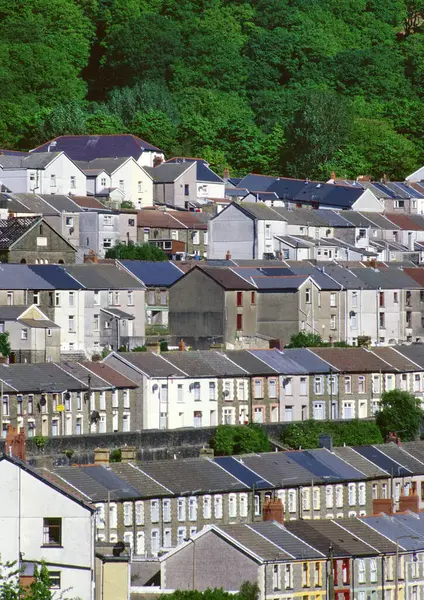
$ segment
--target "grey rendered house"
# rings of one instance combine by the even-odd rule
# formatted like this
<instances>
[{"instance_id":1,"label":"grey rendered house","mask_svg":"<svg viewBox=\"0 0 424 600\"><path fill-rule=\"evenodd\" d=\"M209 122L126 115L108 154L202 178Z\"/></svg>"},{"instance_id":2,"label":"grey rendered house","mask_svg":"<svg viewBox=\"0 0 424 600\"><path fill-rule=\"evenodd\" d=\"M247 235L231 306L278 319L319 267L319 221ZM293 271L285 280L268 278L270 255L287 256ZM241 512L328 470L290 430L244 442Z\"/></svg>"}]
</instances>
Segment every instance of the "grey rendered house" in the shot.
<instances>
[{"instance_id":1,"label":"grey rendered house","mask_svg":"<svg viewBox=\"0 0 424 600\"><path fill-rule=\"evenodd\" d=\"M9 362L29 363L58 362L60 358L60 328L43 313L37 305L33 304L29 306L0 306L0 333L8 332L11 351Z\"/></svg>"},{"instance_id":2,"label":"grey rendered house","mask_svg":"<svg viewBox=\"0 0 424 600\"><path fill-rule=\"evenodd\" d=\"M182 209L186 209L190 203L195 203L197 199L196 186L197 177L196 168L196 163L192 162L179 163L177 164L167 162L163 162L158 167L146 167L146 171L150 174L153 179L153 198L155 203Z\"/></svg>"},{"instance_id":3,"label":"grey rendered house","mask_svg":"<svg viewBox=\"0 0 424 600\"><path fill-rule=\"evenodd\" d=\"M84 264L66 268L67 273L73 277L84 289L84 307L85 341L86 350L91 353L100 352L102 348L118 349L123 346L130 349L144 344L145 334L145 287L135 277L111 264Z\"/></svg>"}]
</instances>

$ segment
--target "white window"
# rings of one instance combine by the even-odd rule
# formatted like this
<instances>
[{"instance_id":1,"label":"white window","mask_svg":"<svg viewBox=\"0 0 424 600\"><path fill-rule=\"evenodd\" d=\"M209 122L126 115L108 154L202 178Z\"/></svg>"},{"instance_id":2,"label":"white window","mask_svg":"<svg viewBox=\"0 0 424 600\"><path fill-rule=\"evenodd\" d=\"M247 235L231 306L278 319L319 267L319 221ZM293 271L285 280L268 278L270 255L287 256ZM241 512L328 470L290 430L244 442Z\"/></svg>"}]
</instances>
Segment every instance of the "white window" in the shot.
<instances>
[{"instance_id":1,"label":"white window","mask_svg":"<svg viewBox=\"0 0 424 600\"><path fill-rule=\"evenodd\" d=\"M271 226L272 225L268 224L266 226L266 240L271 240L272 238L272 231Z\"/></svg>"},{"instance_id":2,"label":"white window","mask_svg":"<svg viewBox=\"0 0 424 600\"><path fill-rule=\"evenodd\" d=\"M104 391L100 391L99 396L99 409L102 410L106 410L106 392Z\"/></svg>"},{"instance_id":3,"label":"white window","mask_svg":"<svg viewBox=\"0 0 424 600\"><path fill-rule=\"evenodd\" d=\"M69 292L69 306L75 306L75 293L73 292Z\"/></svg>"},{"instance_id":4,"label":"white window","mask_svg":"<svg viewBox=\"0 0 424 600\"><path fill-rule=\"evenodd\" d=\"M119 187L120 191L124 191L125 186L124 181L125 180L119 180Z\"/></svg>"},{"instance_id":5,"label":"white window","mask_svg":"<svg viewBox=\"0 0 424 600\"><path fill-rule=\"evenodd\" d=\"M325 418L325 408L324 403L320 402L313 402L312 410L313 414L313 419L318 420L324 420Z\"/></svg>"},{"instance_id":6,"label":"white window","mask_svg":"<svg viewBox=\"0 0 424 600\"><path fill-rule=\"evenodd\" d=\"M303 510L309 511L310 509L310 492L309 488L303 488L302 491L302 506Z\"/></svg>"},{"instance_id":7,"label":"white window","mask_svg":"<svg viewBox=\"0 0 424 600\"><path fill-rule=\"evenodd\" d=\"M230 494L229 497L229 518L233 518L237 517L237 495L235 494Z\"/></svg>"},{"instance_id":8,"label":"white window","mask_svg":"<svg viewBox=\"0 0 424 600\"><path fill-rule=\"evenodd\" d=\"M22 328L21 331L21 339L24 340L28 340L28 329L26 328Z\"/></svg>"},{"instance_id":9,"label":"white window","mask_svg":"<svg viewBox=\"0 0 424 600\"><path fill-rule=\"evenodd\" d=\"M159 551L160 547L159 531L157 529L153 529L151 532L151 554L153 555L157 555Z\"/></svg>"},{"instance_id":10,"label":"white window","mask_svg":"<svg viewBox=\"0 0 424 600\"><path fill-rule=\"evenodd\" d=\"M352 385L351 376L345 376L345 393L347 394L351 394L352 392Z\"/></svg>"},{"instance_id":11,"label":"white window","mask_svg":"<svg viewBox=\"0 0 424 600\"><path fill-rule=\"evenodd\" d=\"M316 487L314 487L313 490L313 509L316 510L320 510L320 488Z\"/></svg>"},{"instance_id":12,"label":"white window","mask_svg":"<svg viewBox=\"0 0 424 600\"><path fill-rule=\"evenodd\" d=\"M7 294L7 305L10 306L14 304L14 292L12 291L8 291Z\"/></svg>"},{"instance_id":13,"label":"white window","mask_svg":"<svg viewBox=\"0 0 424 600\"><path fill-rule=\"evenodd\" d=\"M100 305L100 293L98 291L94 291L94 297L93 295L94 301L94 305Z\"/></svg>"},{"instance_id":14,"label":"white window","mask_svg":"<svg viewBox=\"0 0 424 600\"><path fill-rule=\"evenodd\" d=\"M330 296L330 307L336 307L336 293L331 293Z\"/></svg>"},{"instance_id":15,"label":"white window","mask_svg":"<svg viewBox=\"0 0 424 600\"><path fill-rule=\"evenodd\" d=\"M223 415L222 420L223 424L230 425L236 424L234 422L234 408L223 408L222 415Z\"/></svg>"},{"instance_id":16,"label":"white window","mask_svg":"<svg viewBox=\"0 0 424 600\"><path fill-rule=\"evenodd\" d=\"M193 244L195 245L199 245L200 243L200 238L199 231L194 231L192 232L192 236Z\"/></svg>"},{"instance_id":17,"label":"white window","mask_svg":"<svg viewBox=\"0 0 424 600\"><path fill-rule=\"evenodd\" d=\"M115 503L111 504L110 503L109 521L109 525L111 529L116 529L117 525L117 506Z\"/></svg>"},{"instance_id":18,"label":"white window","mask_svg":"<svg viewBox=\"0 0 424 600\"><path fill-rule=\"evenodd\" d=\"M363 559L359 559L358 562L358 583L365 583L366 579L366 575L365 562Z\"/></svg>"},{"instance_id":19,"label":"white window","mask_svg":"<svg viewBox=\"0 0 424 600\"><path fill-rule=\"evenodd\" d=\"M356 484L354 483L349 483L348 486L348 502L349 506L353 506L356 505Z\"/></svg>"},{"instance_id":20,"label":"white window","mask_svg":"<svg viewBox=\"0 0 424 600\"><path fill-rule=\"evenodd\" d=\"M352 312L350 314L350 325L351 329L357 329L357 314L358 313Z\"/></svg>"},{"instance_id":21,"label":"white window","mask_svg":"<svg viewBox=\"0 0 424 600\"><path fill-rule=\"evenodd\" d=\"M144 523L144 503L141 501L137 501L135 504L136 524L137 525L143 525Z\"/></svg>"},{"instance_id":22,"label":"white window","mask_svg":"<svg viewBox=\"0 0 424 600\"><path fill-rule=\"evenodd\" d=\"M68 326L69 332L75 332L75 317L73 316L69 316L68 319Z\"/></svg>"},{"instance_id":23,"label":"white window","mask_svg":"<svg viewBox=\"0 0 424 600\"><path fill-rule=\"evenodd\" d=\"M138 181L137 187L138 193L142 193L143 189L142 191L142 181Z\"/></svg>"},{"instance_id":24,"label":"white window","mask_svg":"<svg viewBox=\"0 0 424 600\"><path fill-rule=\"evenodd\" d=\"M329 485L327 486L326 487L326 507L329 508L333 508L334 502L333 486Z\"/></svg>"},{"instance_id":25,"label":"white window","mask_svg":"<svg viewBox=\"0 0 424 600\"><path fill-rule=\"evenodd\" d=\"M336 488L336 507L339 508L343 508L343 485L337 485Z\"/></svg>"},{"instance_id":26,"label":"white window","mask_svg":"<svg viewBox=\"0 0 424 600\"><path fill-rule=\"evenodd\" d=\"M162 516L163 522L170 522L171 520L171 500L169 499L163 499L162 504Z\"/></svg>"},{"instance_id":27,"label":"white window","mask_svg":"<svg viewBox=\"0 0 424 600\"><path fill-rule=\"evenodd\" d=\"M300 385L299 392L301 396L307 395L307 378L305 377L301 377L300 380Z\"/></svg>"},{"instance_id":28,"label":"white window","mask_svg":"<svg viewBox=\"0 0 424 600\"><path fill-rule=\"evenodd\" d=\"M268 381L268 388L269 398L276 398L277 396L277 390L276 381L275 379L271 379L269 380ZM285 380L284 378L284 384L286 396L288 394L286 382L290 378L286 378ZM290 388L291 390L291 378L290 380ZM290 396L292 392L290 390L290 394Z\"/></svg>"},{"instance_id":29,"label":"white window","mask_svg":"<svg viewBox=\"0 0 424 600\"><path fill-rule=\"evenodd\" d=\"M331 330L335 330L336 328L336 315L331 315L330 318L330 328Z\"/></svg>"},{"instance_id":30,"label":"white window","mask_svg":"<svg viewBox=\"0 0 424 600\"><path fill-rule=\"evenodd\" d=\"M50 177L50 187L55 187L56 185L56 176L55 174L51 174Z\"/></svg>"},{"instance_id":31,"label":"white window","mask_svg":"<svg viewBox=\"0 0 424 600\"><path fill-rule=\"evenodd\" d=\"M133 507L131 502L124 502L123 506L124 512L124 526L131 526L132 524L133 518L132 511Z\"/></svg>"},{"instance_id":32,"label":"white window","mask_svg":"<svg viewBox=\"0 0 424 600\"><path fill-rule=\"evenodd\" d=\"M262 386L262 380L260 379L255 379L254 384L254 385L255 398L261 398L263 397Z\"/></svg>"},{"instance_id":33,"label":"white window","mask_svg":"<svg viewBox=\"0 0 424 600\"><path fill-rule=\"evenodd\" d=\"M125 388L122 392L123 398L123 408L125 409L129 409L130 407L130 390L126 389Z\"/></svg>"},{"instance_id":34,"label":"white window","mask_svg":"<svg viewBox=\"0 0 424 600\"><path fill-rule=\"evenodd\" d=\"M286 589L292 589L293 587L293 565L289 563L284 565L284 584Z\"/></svg>"},{"instance_id":35,"label":"white window","mask_svg":"<svg viewBox=\"0 0 424 600\"><path fill-rule=\"evenodd\" d=\"M216 400L216 386L215 382L209 382L209 400L213 401Z\"/></svg>"},{"instance_id":36,"label":"white window","mask_svg":"<svg viewBox=\"0 0 424 600\"><path fill-rule=\"evenodd\" d=\"M166 548L170 548L172 545L172 531L170 528L166 528L163 532L163 547Z\"/></svg>"},{"instance_id":37,"label":"white window","mask_svg":"<svg viewBox=\"0 0 424 600\"><path fill-rule=\"evenodd\" d=\"M71 189L75 189L76 187L76 177L74 176L70 176L70 187Z\"/></svg>"},{"instance_id":38,"label":"white window","mask_svg":"<svg viewBox=\"0 0 424 600\"><path fill-rule=\"evenodd\" d=\"M195 497L190 497L189 500L189 520L192 521L196 521L197 519L197 498Z\"/></svg>"},{"instance_id":39,"label":"white window","mask_svg":"<svg viewBox=\"0 0 424 600\"><path fill-rule=\"evenodd\" d=\"M186 499L184 498L178 498L177 503L177 517L178 521L185 521L186 517Z\"/></svg>"},{"instance_id":40,"label":"white window","mask_svg":"<svg viewBox=\"0 0 424 600\"><path fill-rule=\"evenodd\" d=\"M223 500L222 495L215 495L214 498L214 508L215 518L220 519L223 517Z\"/></svg>"},{"instance_id":41,"label":"white window","mask_svg":"<svg viewBox=\"0 0 424 600\"><path fill-rule=\"evenodd\" d=\"M358 376L358 393L363 394L366 392L365 380L365 376Z\"/></svg>"},{"instance_id":42,"label":"white window","mask_svg":"<svg viewBox=\"0 0 424 600\"><path fill-rule=\"evenodd\" d=\"M288 493L288 508L289 512L294 513L296 512L296 490L292 489L290 489Z\"/></svg>"},{"instance_id":43,"label":"white window","mask_svg":"<svg viewBox=\"0 0 424 600\"><path fill-rule=\"evenodd\" d=\"M370 582L374 583L377 582L377 561L375 558L371 558L370 561Z\"/></svg>"},{"instance_id":44,"label":"white window","mask_svg":"<svg viewBox=\"0 0 424 600\"><path fill-rule=\"evenodd\" d=\"M177 389L177 402L179 403L183 403L184 401L184 397L183 384L178 384Z\"/></svg>"},{"instance_id":45,"label":"white window","mask_svg":"<svg viewBox=\"0 0 424 600\"><path fill-rule=\"evenodd\" d=\"M100 182L100 183L103 188L106 187L107 183L107 179L105 177L101 177Z\"/></svg>"},{"instance_id":46,"label":"white window","mask_svg":"<svg viewBox=\"0 0 424 600\"><path fill-rule=\"evenodd\" d=\"M185 541L186 537L186 528L184 527L179 527L177 530L177 545L180 545Z\"/></svg>"},{"instance_id":47,"label":"white window","mask_svg":"<svg viewBox=\"0 0 424 600\"><path fill-rule=\"evenodd\" d=\"M308 304L312 303L311 302L311 290L310 288L306 288L305 291L305 302Z\"/></svg>"},{"instance_id":48,"label":"white window","mask_svg":"<svg viewBox=\"0 0 424 600\"><path fill-rule=\"evenodd\" d=\"M146 555L145 554L145 535L144 531L138 531L136 535L136 554L140 556Z\"/></svg>"},{"instance_id":49,"label":"white window","mask_svg":"<svg viewBox=\"0 0 424 600\"><path fill-rule=\"evenodd\" d=\"M156 523L159 522L159 513L160 511L159 500L155 499L150 501L150 505L151 521L152 523Z\"/></svg>"},{"instance_id":50,"label":"white window","mask_svg":"<svg viewBox=\"0 0 424 600\"><path fill-rule=\"evenodd\" d=\"M323 393L323 377L321 376L315 376L314 379L314 393L317 395L322 395Z\"/></svg>"},{"instance_id":51,"label":"white window","mask_svg":"<svg viewBox=\"0 0 424 600\"><path fill-rule=\"evenodd\" d=\"M210 495L207 495L203 497L203 518L206 519L211 519L212 515L212 499Z\"/></svg>"},{"instance_id":52,"label":"white window","mask_svg":"<svg viewBox=\"0 0 424 600\"><path fill-rule=\"evenodd\" d=\"M110 238L104 238L103 241L103 248L111 248L112 246L112 239Z\"/></svg>"},{"instance_id":53,"label":"white window","mask_svg":"<svg viewBox=\"0 0 424 600\"><path fill-rule=\"evenodd\" d=\"M263 415L263 408L261 407L255 407L254 410L254 422L257 423L262 423L264 422Z\"/></svg>"},{"instance_id":54,"label":"white window","mask_svg":"<svg viewBox=\"0 0 424 600\"><path fill-rule=\"evenodd\" d=\"M366 502L366 484L363 482L362 482L358 484L358 493L359 505L361 506L365 506Z\"/></svg>"},{"instance_id":55,"label":"white window","mask_svg":"<svg viewBox=\"0 0 424 600\"><path fill-rule=\"evenodd\" d=\"M352 307L356 308L357 306L358 301L358 297L357 292L352 292Z\"/></svg>"},{"instance_id":56,"label":"white window","mask_svg":"<svg viewBox=\"0 0 424 600\"><path fill-rule=\"evenodd\" d=\"M280 576L280 568L278 564L273 565L273 589L274 591L279 590L281 589Z\"/></svg>"},{"instance_id":57,"label":"white window","mask_svg":"<svg viewBox=\"0 0 424 600\"><path fill-rule=\"evenodd\" d=\"M342 409L343 413L342 418L345 419L353 419L355 416L355 412L354 403L352 402L343 402L342 405Z\"/></svg>"},{"instance_id":58,"label":"white window","mask_svg":"<svg viewBox=\"0 0 424 600\"><path fill-rule=\"evenodd\" d=\"M103 504L96 504L96 525L98 529L104 529L105 525L105 505Z\"/></svg>"},{"instance_id":59,"label":"white window","mask_svg":"<svg viewBox=\"0 0 424 600\"><path fill-rule=\"evenodd\" d=\"M248 496L246 493L242 493L239 497L240 513L240 517L247 517L248 515Z\"/></svg>"}]
</instances>

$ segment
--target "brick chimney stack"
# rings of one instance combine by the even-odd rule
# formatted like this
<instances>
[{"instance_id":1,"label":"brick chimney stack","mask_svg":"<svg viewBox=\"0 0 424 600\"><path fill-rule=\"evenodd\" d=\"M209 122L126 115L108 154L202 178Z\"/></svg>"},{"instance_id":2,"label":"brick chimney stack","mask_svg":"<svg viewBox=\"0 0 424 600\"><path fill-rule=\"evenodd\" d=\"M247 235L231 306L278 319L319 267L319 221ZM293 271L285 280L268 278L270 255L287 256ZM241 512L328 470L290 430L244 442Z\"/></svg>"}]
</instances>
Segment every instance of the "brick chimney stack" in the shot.
<instances>
[{"instance_id":1,"label":"brick chimney stack","mask_svg":"<svg viewBox=\"0 0 424 600\"><path fill-rule=\"evenodd\" d=\"M179 351L183 352L184 350L185 352L186 347L185 343L183 339L182 338L178 344L178 347Z\"/></svg>"},{"instance_id":2,"label":"brick chimney stack","mask_svg":"<svg viewBox=\"0 0 424 600\"><path fill-rule=\"evenodd\" d=\"M229 168L225 168L224 171L223 176L224 180L228 180L230 176L230 173Z\"/></svg>"},{"instance_id":3,"label":"brick chimney stack","mask_svg":"<svg viewBox=\"0 0 424 600\"><path fill-rule=\"evenodd\" d=\"M231 254L229 250L227 250L225 259L227 260L231 260Z\"/></svg>"},{"instance_id":4,"label":"brick chimney stack","mask_svg":"<svg viewBox=\"0 0 424 600\"><path fill-rule=\"evenodd\" d=\"M409 495L401 495L399 499L399 505L398 512L405 512L410 511L415 513L419 513L419 499L417 494L411 494Z\"/></svg>"},{"instance_id":5,"label":"brick chimney stack","mask_svg":"<svg viewBox=\"0 0 424 600\"><path fill-rule=\"evenodd\" d=\"M380 498L378 499L373 499L373 515L378 515L382 513L388 515L392 515L394 511L393 508L393 500L390 498Z\"/></svg>"},{"instance_id":6,"label":"brick chimney stack","mask_svg":"<svg viewBox=\"0 0 424 600\"><path fill-rule=\"evenodd\" d=\"M284 524L284 507L281 499L276 498L274 499L266 499L263 508L263 521L275 521L281 524Z\"/></svg>"},{"instance_id":7,"label":"brick chimney stack","mask_svg":"<svg viewBox=\"0 0 424 600\"><path fill-rule=\"evenodd\" d=\"M22 427L18 433L18 428L14 428L11 424L8 424L7 432L5 442L5 450L8 455L26 462L26 439L24 429Z\"/></svg>"}]
</instances>

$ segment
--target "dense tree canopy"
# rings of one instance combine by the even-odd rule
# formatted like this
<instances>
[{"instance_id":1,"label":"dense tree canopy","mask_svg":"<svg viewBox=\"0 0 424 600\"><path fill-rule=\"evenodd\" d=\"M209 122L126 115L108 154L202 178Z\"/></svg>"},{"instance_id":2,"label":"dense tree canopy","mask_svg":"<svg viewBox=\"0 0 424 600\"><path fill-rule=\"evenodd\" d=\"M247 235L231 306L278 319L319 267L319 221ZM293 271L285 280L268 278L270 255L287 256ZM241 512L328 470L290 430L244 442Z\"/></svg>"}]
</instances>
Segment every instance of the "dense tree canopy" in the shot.
<instances>
[{"instance_id":1,"label":"dense tree canopy","mask_svg":"<svg viewBox=\"0 0 424 600\"><path fill-rule=\"evenodd\" d=\"M376 416L376 422L381 431L383 436L386 437L391 433L398 434L401 439L405 441L410 441L416 438L422 425L423 413L420 400L414 397L414 395L406 391L395 389L382 394L380 405L380 409Z\"/></svg>"},{"instance_id":2,"label":"dense tree canopy","mask_svg":"<svg viewBox=\"0 0 424 600\"><path fill-rule=\"evenodd\" d=\"M353 177L364 174L402 178L424 162L424 136L421 125L424 115L424 1L418 0L178 0L0 0L0 146L28 149L50 137L63 134L132 132L163 148L167 154L204 155L219 172L228 165L234 174L252 170L299 177L328 177L332 169L340 176Z\"/></svg>"}]
</instances>

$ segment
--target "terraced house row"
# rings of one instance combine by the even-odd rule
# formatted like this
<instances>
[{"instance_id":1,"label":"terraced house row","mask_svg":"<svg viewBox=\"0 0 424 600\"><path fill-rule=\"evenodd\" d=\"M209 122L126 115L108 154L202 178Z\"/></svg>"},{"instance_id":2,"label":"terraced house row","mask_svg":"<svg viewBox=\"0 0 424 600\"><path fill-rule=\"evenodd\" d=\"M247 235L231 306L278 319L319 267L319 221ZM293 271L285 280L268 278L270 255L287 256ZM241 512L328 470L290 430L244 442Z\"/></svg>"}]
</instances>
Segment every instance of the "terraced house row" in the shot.
<instances>
[{"instance_id":1,"label":"terraced house row","mask_svg":"<svg viewBox=\"0 0 424 600\"><path fill-rule=\"evenodd\" d=\"M103 448L96 451L96 465L59 466L39 471L58 485L65 485L97 507L97 537L100 542L123 540L129 544L137 560L157 556L179 545L208 525L235 526L262 521L270 499L278 499L282 504L285 521L292 523L351 518L382 512L412 510L417 511L424 508L424 442L412 442L399 446L393 443L372 446L329 448L305 451L274 452L241 456L143 462L136 461L136 449L131 447L122 447L122 463L109 463L108 449Z\"/></svg>"},{"instance_id":2,"label":"terraced house row","mask_svg":"<svg viewBox=\"0 0 424 600\"><path fill-rule=\"evenodd\" d=\"M220 424L270 423L299 421L311 418L318 420L368 418L377 412L382 393L396 388L410 392L421 399L424 393L424 345L372 348L319 348L219 351L186 351L182 342L181 350L162 353L148 352L111 352L101 363L92 361L28 364L0 364L0 383L2 387L0 414L1 430L4 438L9 424L25 430L28 437L140 431L140 429L172 429L212 426Z\"/></svg>"}]
</instances>

